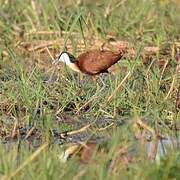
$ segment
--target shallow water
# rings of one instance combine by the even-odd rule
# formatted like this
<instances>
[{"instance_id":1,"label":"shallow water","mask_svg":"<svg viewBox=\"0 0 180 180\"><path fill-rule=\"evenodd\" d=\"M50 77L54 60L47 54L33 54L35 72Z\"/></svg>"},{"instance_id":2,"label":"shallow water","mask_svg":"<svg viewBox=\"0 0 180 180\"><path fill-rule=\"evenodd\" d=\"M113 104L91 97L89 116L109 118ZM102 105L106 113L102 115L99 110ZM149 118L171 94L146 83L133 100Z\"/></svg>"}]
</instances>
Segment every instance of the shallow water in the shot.
<instances>
[{"instance_id":1,"label":"shallow water","mask_svg":"<svg viewBox=\"0 0 180 180\"><path fill-rule=\"evenodd\" d=\"M168 136L164 137L158 140L157 145L157 151L156 158L160 157L159 156L161 157L167 154L168 151L171 150L179 149L180 139L176 137L173 137ZM152 141L147 141L146 145L147 153L149 154L153 145Z\"/></svg>"}]
</instances>

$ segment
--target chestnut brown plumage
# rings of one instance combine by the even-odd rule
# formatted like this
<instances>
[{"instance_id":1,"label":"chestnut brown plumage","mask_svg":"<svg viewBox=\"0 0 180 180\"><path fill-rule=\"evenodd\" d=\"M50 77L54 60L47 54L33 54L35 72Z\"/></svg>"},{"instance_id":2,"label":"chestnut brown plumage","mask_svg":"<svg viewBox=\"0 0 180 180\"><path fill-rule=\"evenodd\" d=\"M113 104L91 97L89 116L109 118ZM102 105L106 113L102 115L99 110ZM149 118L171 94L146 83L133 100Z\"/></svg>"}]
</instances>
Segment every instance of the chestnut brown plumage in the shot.
<instances>
[{"instance_id":1,"label":"chestnut brown plumage","mask_svg":"<svg viewBox=\"0 0 180 180\"><path fill-rule=\"evenodd\" d=\"M55 62L62 62L66 63L69 67L75 71L80 72L91 75L95 75L108 72L108 68L109 68L114 64L120 60L122 58L126 51L124 50L122 50L117 52L113 52L109 50L93 50L80 54L76 59L74 56L67 52L63 52L59 54L56 58Z\"/></svg>"}]
</instances>

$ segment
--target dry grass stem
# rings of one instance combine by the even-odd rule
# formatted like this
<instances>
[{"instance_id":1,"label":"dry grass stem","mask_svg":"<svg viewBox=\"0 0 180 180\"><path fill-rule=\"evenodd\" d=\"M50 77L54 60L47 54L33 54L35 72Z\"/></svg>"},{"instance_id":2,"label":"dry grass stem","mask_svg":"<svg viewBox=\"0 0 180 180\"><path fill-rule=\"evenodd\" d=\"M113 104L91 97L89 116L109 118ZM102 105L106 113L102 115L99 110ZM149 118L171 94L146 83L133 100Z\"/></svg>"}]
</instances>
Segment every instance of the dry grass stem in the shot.
<instances>
[{"instance_id":1,"label":"dry grass stem","mask_svg":"<svg viewBox=\"0 0 180 180\"><path fill-rule=\"evenodd\" d=\"M115 124L113 123L110 124L102 128L99 128L98 131L103 131L113 126Z\"/></svg>"},{"instance_id":2,"label":"dry grass stem","mask_svg":"<svg viewBox=\"0 0 180 180\"><path fill-rule=\"evenodd\" d=\"M159 83L160 86L161 82L161 81L166 68L169 62L167 59L164 65L163 64L163 69L162 69L160 78Z\"/></svg>"},{"instance_id":3,"label":"dry grass stem","mask_svg":"<svg viewBox=\"0 0 180 180\"><path fill-rule=\"evenodd\" d=\"M177 74L176 73L173 77L171 85L169 90L165 98L163 99L167 100L173 90L176 83L177 78Z\"/></svg>"},{"instance_id":4,"label":"dry grass stem","mask_svg":"<svg viewBox=\"0 0 180 180\"><path fill-rule=\"evenodd\" d=\"M90 124L87 125L77 130L71 131L66 133L62 133L59 135L63 137L67 135L72 135L80 133L85 131L92 125Z\"/></svg>"},{"instance_id":5,"label":"dry grass stem","mask_svg":"<svg viewBox=\"0 0 180 180\"><path fill-rule=\"evenodd\" d=\"M120 89L123 85L125 81L126 81L130 78L131 74L131 71L129 71L120 83L112 93L108 98L107 102L108 101L109 103L112 99Z\"/></svg>"},{"instance_id":6,"label":"dry grass stem","mask_svg":"<svg viewBox=\"0 0 180 180\"><path fill-rule=\"evenodd\" d=\"M30 136L35 128L36 127L32 127L27 133L24 139L25 141L29 136L30 138Z\"/></svg>"}]
</instances>

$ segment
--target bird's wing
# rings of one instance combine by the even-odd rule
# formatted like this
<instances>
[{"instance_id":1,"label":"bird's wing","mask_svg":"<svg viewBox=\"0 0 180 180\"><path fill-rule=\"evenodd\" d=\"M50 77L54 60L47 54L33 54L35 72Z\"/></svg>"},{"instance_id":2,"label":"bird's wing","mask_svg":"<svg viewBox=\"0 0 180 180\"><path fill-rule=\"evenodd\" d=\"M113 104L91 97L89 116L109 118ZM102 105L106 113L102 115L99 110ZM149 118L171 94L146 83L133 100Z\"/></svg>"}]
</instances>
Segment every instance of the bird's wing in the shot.
<instances>
[{"instance_id":1,"label":"bird's wing","mask_svg":"<svg viewBox=\"0 0 180 180\"><path fill-rule=\"evenodd\" d=\"M83 72L91 74L95 74L107 71L107 69L117 62L122 56L122 54L120 53L115 53L111 51L104 51L96 50L98 51L93 50L95 51L90 51L82 54L77 58L78 64L78 65Z\"/></svg>"}]
</instances>

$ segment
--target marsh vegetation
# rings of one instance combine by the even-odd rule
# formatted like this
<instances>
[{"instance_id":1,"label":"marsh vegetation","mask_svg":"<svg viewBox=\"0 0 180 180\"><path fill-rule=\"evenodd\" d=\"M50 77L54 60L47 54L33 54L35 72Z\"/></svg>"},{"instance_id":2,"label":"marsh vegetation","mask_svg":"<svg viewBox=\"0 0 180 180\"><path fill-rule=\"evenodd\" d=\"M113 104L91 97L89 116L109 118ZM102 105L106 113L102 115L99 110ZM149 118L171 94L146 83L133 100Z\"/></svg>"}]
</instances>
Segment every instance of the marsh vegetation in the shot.
<instances>
[{"instance_id":1,"label":"marsh vegetation","mask_svg":"<svg viewBox=\"0 0 180 180\"><path fill-rule=\"evenodd\" d=\"M15 0L0 0L0 142L0 179L107 179L180 179L180 155L179 150L180 142L179 138L180 118L179 110L180 106L177 95L179 84L179 75L177 71L177 63L175 58L177 50L180 45L180 4L178 0L120 0L85 1L61 0ZM106 88L102 90L99 79L94 80L86 75L82 77L68 68L64 65L52 66L53 57L62 50L67 50L76 56L88 50L101 48L103 43L107 44L106 48L113 48L108 45L109 40L113 40L114 47L128 48L129 54L111 68L111 72L106 77Z\"/></svg>"}]
</instances>

